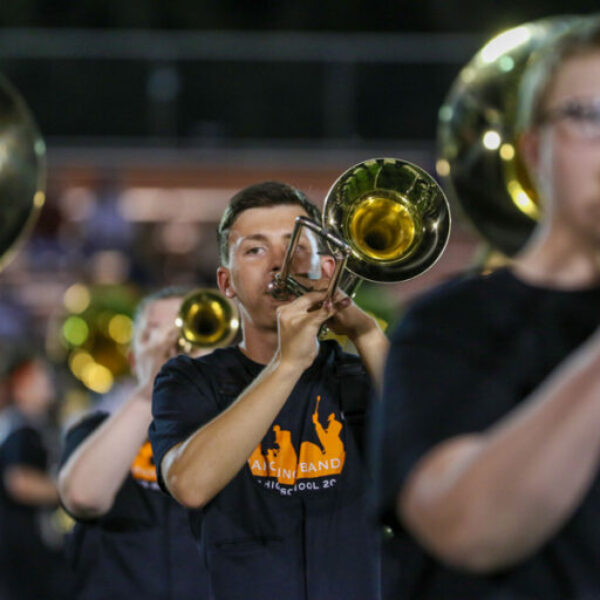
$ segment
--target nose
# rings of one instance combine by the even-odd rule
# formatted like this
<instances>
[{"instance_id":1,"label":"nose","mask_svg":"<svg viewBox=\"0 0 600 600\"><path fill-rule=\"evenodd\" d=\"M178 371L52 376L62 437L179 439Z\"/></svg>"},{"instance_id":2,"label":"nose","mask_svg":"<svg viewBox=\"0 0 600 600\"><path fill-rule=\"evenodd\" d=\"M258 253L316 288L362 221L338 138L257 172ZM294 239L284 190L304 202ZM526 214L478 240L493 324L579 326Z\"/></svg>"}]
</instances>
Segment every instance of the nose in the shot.
<instances>
[{"instance_id":1,"label":"nose","mask_svg":"<svg viewBox=\"0 0 600 600\"><path fill-rule=\"evenodd\" d=\"M287 250L287 245L279 244L273 247L272 252L270 271L274 274L281 271Z\"/></svg>"}]
</instances>

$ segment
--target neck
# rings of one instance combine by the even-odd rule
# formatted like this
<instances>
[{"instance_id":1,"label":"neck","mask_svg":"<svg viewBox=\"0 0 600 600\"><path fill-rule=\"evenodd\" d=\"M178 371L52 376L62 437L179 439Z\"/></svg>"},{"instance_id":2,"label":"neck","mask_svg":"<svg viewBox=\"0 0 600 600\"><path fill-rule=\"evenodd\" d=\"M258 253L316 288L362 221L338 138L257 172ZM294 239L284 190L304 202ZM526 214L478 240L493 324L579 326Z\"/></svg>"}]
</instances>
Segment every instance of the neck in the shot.
<instances>
[{"instance_id":1,"label":"neck","mask_svg":"<svg viewBox=\"0 0 600 600\"><path fill-rule=\"evenodd\" d=\"M257 328L250 324L243 323L242 327L243 337L239 345L239 349L250 359L260 364L265 364L269 363L275 354L278 348L278 330L264 329Z\"/></svg>"},{"instance_id":2,"label":"neck","mask_svg":"<svg viewBox=\"0 0 600 600\"><path fill-rule=\"evenodd\" d=\"M591 243L587 240L556 232L542 232L538 234L514 260L512 264L513 271L523 280L530 283L560 289L578 289L597 285L600 281L600 248L597 243Z\"/></svg>"}]
</instances>

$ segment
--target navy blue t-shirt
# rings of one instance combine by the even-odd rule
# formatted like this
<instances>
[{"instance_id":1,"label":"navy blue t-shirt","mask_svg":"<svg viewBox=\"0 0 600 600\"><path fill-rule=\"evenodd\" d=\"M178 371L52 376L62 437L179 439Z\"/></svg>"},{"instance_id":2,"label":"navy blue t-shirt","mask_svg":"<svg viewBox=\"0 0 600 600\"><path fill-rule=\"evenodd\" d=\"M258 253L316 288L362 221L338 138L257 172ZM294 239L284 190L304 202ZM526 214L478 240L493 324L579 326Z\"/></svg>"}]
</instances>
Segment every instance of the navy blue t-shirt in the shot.
<instances>
[{"instance_id":1,"label":"navy blue t-shirt","mask_svg":"<svg viewBox=\"0 0 600 600\"><path fill-rule=\"evenodd\" d=\"M67 540L67 551L76 579L76 600L130 600L139 598L145 600L206 600L210 599L208 578L200 553L192 536L186 511L172 499L159 490L150 446L148 442L140 450L108 513L97 519L78 521ZM79 445L109 416L104 412L96 412L86 417L67 432L62 460L63 465Z\"/></svg>"},{"instance_id":2,"label":"navy blue t-shirt","mask_svg":"<svg viewBox=\"0 0 600 600\"><path fill-rule=\"evenodd\" d=\"M404 482L419 459L436 444L450 437L485 430L520 404L552 372L555 367L590 336L600 323L600 288L569 292L527 285L518 279L506 268L487 276L471 276L452 281L427 294L414 304L394 333L386 371L382 406L375 419L377 483L380 510L387 515L393 514L396 498ZM485 576L472 575L445 566L428 554L400 527L389 549L397 562L395 593L398 598L426 600L519 600L523 599L564 600L590 600L600 598L600 482L597 478L574 515L549 542L530 558L505 571Z\"/></svg>"},{"instance_id":3,"label":"navy blue t-shirt","mask_svg":"<svg viewBox=\"0 0 600 600\"><path fill-rule=\"evenodd\" d=\"M50 513L44 515L44 509L52 510L56 507L43 507L22 503L12 497L4 484L5 473L12 467L24 467L33 469L41 473L46 473L48 468L48 453L40 430L15 409L7 408L0 418L0 587L6 588L7 598L17 600L37 600L41 598L52 598L58 600L72 599L70 575L62 549L53 547L47 544L42 531L42 522L51 523Z\"/></svg>"},{"instance_id":4,"label":"navy blue t-shirt","mask_svg":"<svg viewBox=\"0 0 600 600\"><path fill-rule=\"evenodd\" d=\"M344 357L336 343L323 343L316 361L302 376L261 442L236 477L201 511L191 511L195 535L202 538L216 600L249 600L279 597L288 600L377 600L379 596L379 557L377 532L366 511L366 474L355 436L356 429L350 426L341 394L362 395L363 419L370 391L367 376L356 357ZM263 368L232 347L196 359L180 356L166 364L156 379L153 403L154 420L150 428L150 436L158 467L167 450L185 439L231 404Z\"/></svg>"}]
</instances>

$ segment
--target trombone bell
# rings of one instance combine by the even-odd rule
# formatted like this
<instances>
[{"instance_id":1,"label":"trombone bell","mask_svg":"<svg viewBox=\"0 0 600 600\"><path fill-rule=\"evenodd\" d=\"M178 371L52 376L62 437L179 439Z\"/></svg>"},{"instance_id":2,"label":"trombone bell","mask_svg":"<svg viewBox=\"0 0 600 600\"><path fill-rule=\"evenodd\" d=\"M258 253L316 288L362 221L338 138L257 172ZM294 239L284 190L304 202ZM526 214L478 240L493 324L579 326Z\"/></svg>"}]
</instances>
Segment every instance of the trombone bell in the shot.
<instances>
[{"instance_id":1,"label":"trombone bell","mask_svg":"<svg viewBox=\"0 0 600 600\"><path fill-rule=\"evenodd\" d=\"M239 329L239 317L236 305L218 291L213 289L199 289L191 291L183 300L175 324L179 328L180 334L177 344L178 348L185 353L189 353L195 348L214 348L226 345L233 340Z\"/></svg>"},{"instance_id":2,"label":"trombone bell","mask_svg":"<svg viewBox=\"0 0 600 600\"><path fill-rule=\"evenodd\" d=\"M326 197L323 212L323 222L332 235L345 240L352 250L346 265L347 270L357 278L377 282L397 282L416 277L431 267L443 253L450 234L450 211L447 199L441 188L431 175L415 164L397 158L374 158L355 165L342 174L333 185Z\"/></svg>"},{"instance_id":3,"label":"trombone bell","mask_svg":"<svg viewBox=\"0 0 600 600\"><path fill-rule=\"evenodd\" d=\"M369 194L357 202L355 207L350 211L345 229L349 234L348 238L351 246L366 260L392 261L406 255L414 245L419 235L419 224L418 217L410 207L405 206L400 195L392 191L388 191L388 196L379 190L376 194Z\"/></svg>"},{"instance_id":4,"label":"trombone bell","mask_svg":"<svg viewBox=\"0 0 600 600\"><path fill-rule=\"evenodd\" d=\"M450 211L448 202L441 188L430 174L413 163L393 158L374 158L355 165L342 174L333 185L326 197L322 215L322 224L315 223L304 217L298 217L281 271L276 276L271 285L272 295L281 298L300 294L307 290L289 274L301 226L309 227L326 242L336 261L336 268L327 291L327 297L332 297L339 280L341 288L350 296L361 279L377 282L398 282L420 275L434 264L444 251L450 232Z\"/></svg>"}]
</instances>

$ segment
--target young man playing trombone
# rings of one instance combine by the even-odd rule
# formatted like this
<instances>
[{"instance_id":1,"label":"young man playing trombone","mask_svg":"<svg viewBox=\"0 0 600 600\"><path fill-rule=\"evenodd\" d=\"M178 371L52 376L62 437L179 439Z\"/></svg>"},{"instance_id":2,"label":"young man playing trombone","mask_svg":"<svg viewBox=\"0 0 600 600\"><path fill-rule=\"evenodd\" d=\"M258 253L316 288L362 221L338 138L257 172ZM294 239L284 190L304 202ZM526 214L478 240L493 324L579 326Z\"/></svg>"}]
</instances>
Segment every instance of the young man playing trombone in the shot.
<instances>
[{"instance_id":1,"label":"young man playing trombone","mask_svg":"<svg viewBox=\"0 0 600 600\"><path fill-rule=\"evenodd\" d=\"M365 510L366 476L357 433L350 420L362 421L370 393L370 380L379 382L388 342L376 322L339 291L331 302L323 290L333 269L333 258L320 254L318 241L310 230L302 236L292 263L292 273L310 284L313 290L295 299L275 300L269 287L283 260L298 215L320 220L317 210L296 189L284 184L269 182L248 187L234 196L217 229L222 259L217 275L220 290L239 305L243 338L238 346L221 349L199 359L179 356L165 365L155 381L150 437L156 458L159 483L189 510L194 534L202 543L216 600L283 598L287 600L376 600L379 596L378 539ZM325 321L336 332L349 336L361 358L343 354L335 342L319 343L318 334Z\"/></svg>"}]
</instances>

